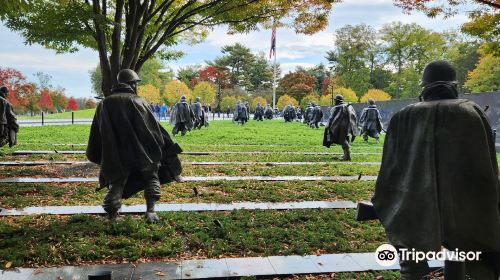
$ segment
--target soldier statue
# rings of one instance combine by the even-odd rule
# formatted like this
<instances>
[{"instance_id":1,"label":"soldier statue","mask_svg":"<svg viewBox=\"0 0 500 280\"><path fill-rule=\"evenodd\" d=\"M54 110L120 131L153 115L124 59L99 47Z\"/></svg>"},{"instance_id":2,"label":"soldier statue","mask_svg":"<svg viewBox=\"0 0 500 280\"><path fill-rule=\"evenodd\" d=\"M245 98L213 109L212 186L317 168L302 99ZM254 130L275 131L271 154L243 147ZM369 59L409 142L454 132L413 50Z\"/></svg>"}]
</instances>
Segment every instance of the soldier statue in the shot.
<instances>
[{"instance_id":1,"label":"soldier statue","mask_svg":"<svg viewBox=\"0 0 500 280\"><path fill-rule=\"evenodd\" d=\"M284 109L283 111L283 115L285 122L292 122L295 118L296 117L295 113L295 109L293 105L292 104L288 104Z\"/></svg>"},{"instance_id":2,"label":"soldier statue","mask_svg":"<svg viewBox=\"0 0 500 280\"><path fill-rule=\"evenodd\" d=\"M393 116L388 127L384 145L382 163L372 200L376 213L384 228L390 242L394 247L427 252L441 251L442 246L451 251L481 251L480 261L465 261L465 272L474 279L489 280L498 279L500 270L500 190L498 166L492 129L482 108L470 100L458 99L455 69L447 61L433 61L424 68L421 86L420 102L407 106ZM402 279L419 279L426 274L429 268L427 262L400 261Z\"/></svg>"},{"instance_id":3,"label":"soldier statue","mask_svg":"<svg viewBox=\"0 0 500 280\"><path fill-rule=\"evenodd\" d=\"M300 107L299 105L296 109L296 119L299 123L300 122L302 121L303 113L301 108Z\"/></svg>"},{"instance_id":4,"label":"soldier statue","mask_svg":"<svg viewBox=\"0 0 500 280\"><path fill-rule=\"evenodd\" d=\"M181 95L180 101L176 103L172 111L171 116L170 123L174 126L172 132L174 136L178 134L179 130L181 132L181 136L185 135L187 131L191 131L193 127L193 124L195 117L190 105L186 101L186 97Z\"/></svg>"},{"instance_id":5,"label":"soldier statue","mask_svg":"<svg viewBox=\"0 0 500 280\"><path fill-rule=\"evenodd\" d=\"M250 118L250 106L248 101L244 103L245 106L244 106L246 110L246 122L248 122Z\"/></svg>"},{"instance_id":6,"label":"soldier statue","mask_svg":"<svg viewBox=\"0 0 500 280\"><path fill-rule=\"evenodd\" d=\"M158 217L155 212L155 203L160 197L160 184L179 180L182 169L178 154L182 151L179 146L172 141L169 135L156 118L145 100L137 95L137 85L140 80L137 74L128 68L119 72L117 78L118 82L111 90L111 94L98 104L91 128L86 154L90 161L100 165L99 184L103 187L107 187L108 191L104 200L103 207L110 220L115 220L121 207L121 201L143 190L146 203L145 219L149 223L157 221Z\"/></svg>"},{"instance_id":7,"label":"soldier statue","mask_svg":"<svg viewBox=\"0 0 500 280\"><path fill-rule=\"evenodd\" d=\"M264 114L265 114L265 118L269 120L273 119L273 111L269 104L266 107Z\"/></svg>"},{"instance_id":8,"label":"soldier statue","mask_svg":"<svg viewBox=\"0 0 500 280\"><path fill-rule=\"evenodd\" d=\"M202 129L200 128L204 125L205 119L205 113L203 109L200 101L200 97L196 97L195 102L193 103L191 107L194 115L193 122L194 122L193 127L196 129Z\"/></svg>"},{"instance_id":9,"label":"soldier statue","mask_svg":"<svg viewBox=\"0 0 500 280\"><path fill-rule=\"evenodd\" d=\"M241 101L237 101L237 103L234 112L234 116L233 120L243 125L247 122L248 118L248 111L245 104L242 104Z\"/></svg>"},{"instance_id":10,"label":"soldier statue","mask_svg":"<svg viewBox=\"0 0 500 280\"><path fill-rule=\"evenodd\" d=\"M353 107L343 101L343 96L339 94L334 98L335 104L331 110L329 119L326 127L324 133L323 146L329 147L333 144L342 145L343 153L342 161L347 161L351 160L349 143L354 141L357 134L357 120L356 113Z\"/></svg>"},{"instance_id":11,"label":"soldier statue","mask_svg":"<svg viewBox=\"0 0 500 280\"><path fill-rule=\"evenodd\" d=\"M310 123L310 127L313 128L319 128L319 124L322 120L323 116L323 113L320 106L313 103L312 104L312 111Z\"/></svg>"},{"instance_id":12,"label":"soldier statue","mask_svg":"<svg viewBox=\"0 0 500 280\"><path fill-rule=\"evenodd\" d=\"M264 107L260 104L262 103L258 103L255 110L254 116L254 120L261 121L263 121L264 113Z\"/></svg>"},{"instance_id":13,"label":"soldier statue","mask_svg":"<svg viewBox=\"0 0 500 280\"><path fill-rule=\"evenodd\" d=\"M0 147L4 146L7 144L11 147L17 144L17 135L19 128L19 126L11 104L7 99L8 94L9 92L7 87L0 87Z\"/></svg>"},{"instance_id":14,"label":"soldier statue","mask_svg":"<svg viewBox=\"0 0 500 280\"><path fill-rule=\"evenodd\" d=\"M368 101L368 107L364 108L361 114L360 121L362 128L361 134L365 142L368 142L368 137L375 138L377 143L379 143L379 134L383 129L383 125L380 113L374 101L371 97Z\"/></svg>"},{"instance_id":15,"label":"soldier statue","mask_svg":"<svg viewBox=\"0 0 500 280\"><path fill-rule=\"evenodd\" d=\"M312 118L312 112L313 110L312 103L308 103L308 105L306 109L305 110L304 115L304 119L303 123L308 125L309 126L310 126L310 122Z\"/></svg>"}]
</instances>

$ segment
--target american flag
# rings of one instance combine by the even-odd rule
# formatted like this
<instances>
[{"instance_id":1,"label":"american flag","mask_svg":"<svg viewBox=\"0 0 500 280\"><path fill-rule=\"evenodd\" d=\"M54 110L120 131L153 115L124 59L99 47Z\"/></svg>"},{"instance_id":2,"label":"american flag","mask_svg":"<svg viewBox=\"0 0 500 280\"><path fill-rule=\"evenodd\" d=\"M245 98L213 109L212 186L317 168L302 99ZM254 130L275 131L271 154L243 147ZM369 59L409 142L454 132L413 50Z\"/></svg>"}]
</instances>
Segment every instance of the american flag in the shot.
<instances>
[{"instance_id":1,"label":"american flag","mask_svg":"<svg viewBox=\"0 0 500 280\"><path fill-rule=\"evenodd\" d=\"M269 54L269 58L276 54L276 28L274 25L272 29L271 46Z\"/></svg>"}]
</instances>

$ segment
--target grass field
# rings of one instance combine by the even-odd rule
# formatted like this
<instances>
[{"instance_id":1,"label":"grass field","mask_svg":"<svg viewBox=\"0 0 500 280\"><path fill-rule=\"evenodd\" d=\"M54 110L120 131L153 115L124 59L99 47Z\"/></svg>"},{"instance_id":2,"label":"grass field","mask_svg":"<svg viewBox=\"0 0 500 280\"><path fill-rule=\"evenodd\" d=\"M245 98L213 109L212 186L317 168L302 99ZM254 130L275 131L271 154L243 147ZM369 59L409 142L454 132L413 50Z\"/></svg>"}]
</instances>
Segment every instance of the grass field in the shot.
<instances>
[{"instance_id":1,"label":"grass field","mask_svg":"<svg viewBox=\"0 0 500 280\"><path fill-rule=\"evenodd\" d=\"M0 218L0 267L9 262L18 267L50 266L68 264L105 263L230 257L355 252L371 252L386 240L384 231L378 222L355 222L355 210L315 210L258 211L242 210L228 212L160 213L162 222L147 226L140 215L124 215L114 224L108 223L103 217L87 215L65 216L40 216ZM282 161L337 162L337 157L330 155L294 155L283 153L288 151L343 152L338 145L329 149L321 146L323 129L314 130L298 123L284 123L280 121L257 122L253 121L242 127L227 121L213 121L209 128L195 131L174 139L186 151L269 151L269 154L242 154L197 156L181 155L182 161ZM163 186L161 203L202 202L214 202L227 203L239 201L275 202L319 200L369 200L373 191L373 181L333 182L254 182L250 181L176 183ZM78 184L38 184L0 185L0 206L7 208L20 208L32 206L71 205L100 205L106 191L95 192L96 183ZM90 125L22 127L19 135L19 146L0 149L2 160L85 160L85 155L46 155L12 156L14 150L85 149L86 146L69 144L86 144ZM244 165L191 166L185 163L183 175L199 176L212 175L338 175L377 174L379 166L328 164L285 166ZM30 176L58 177L65 176L96 176L98 169L94 166L61 166L50 165L31 167L2 167L1 177ZM369 155L353 155L353 161L381 161L382 144L375 144L373 140L367 144L356 138L351 152L374 153ZM398 272L368 272L364 273L341 273L333 275L334 279L397 279ZM139 194L123 202L127 204L145 203ZM214 227L213 219L221 220L223 228ZM199 196L192 194L194 186L199 190ZM164 124L169 132L171 126Z\"/></svg>"},{"instance_id":2,"label":"grass field","mask_svg":"<svg viewBox=\"0 0 500 280\"><path fill-rule=\"evenodd\" d=\"M84 110L80 110L74 111L74 117L77 118L93 118L95 113L95 109L82 109ZM44 119L71 119L72 115L73 114L69 111L67 112L50 114L46 114L44 115ZM18 116L19 121L20 120L41 120L41 115L39 114L40 115L30 116Z\"/></svg>"}]
</instances>

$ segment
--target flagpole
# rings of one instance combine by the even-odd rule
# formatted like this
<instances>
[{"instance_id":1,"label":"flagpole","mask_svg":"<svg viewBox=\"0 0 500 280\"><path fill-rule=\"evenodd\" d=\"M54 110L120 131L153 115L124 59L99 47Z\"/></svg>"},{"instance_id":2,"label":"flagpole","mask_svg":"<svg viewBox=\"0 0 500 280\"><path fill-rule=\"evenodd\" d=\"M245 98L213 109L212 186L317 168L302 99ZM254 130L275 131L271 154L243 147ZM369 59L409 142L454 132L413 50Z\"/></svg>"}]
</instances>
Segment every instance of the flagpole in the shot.
<instances>
[{"instance_id":1,"label":"flagpole","mask_svg":"<svg viewBox=\"0 0 500 280\"><path fill-rule=\"evenodd\" d=\"M275 43L274 58L273 75L273 110L277 109L276 108L276 45Z\"/></svg>"}]
</instances>

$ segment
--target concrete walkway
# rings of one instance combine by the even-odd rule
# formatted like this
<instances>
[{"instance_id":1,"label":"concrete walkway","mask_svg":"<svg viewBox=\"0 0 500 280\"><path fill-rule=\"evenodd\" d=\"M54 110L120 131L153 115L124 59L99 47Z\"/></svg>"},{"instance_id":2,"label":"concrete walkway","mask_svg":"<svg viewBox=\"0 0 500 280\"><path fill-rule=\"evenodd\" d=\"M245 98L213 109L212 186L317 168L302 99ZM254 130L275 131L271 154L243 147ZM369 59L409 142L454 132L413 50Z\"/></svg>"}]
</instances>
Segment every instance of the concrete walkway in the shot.
<instances>
[{"instance_id":1,"label":"concrete walkway","mask_svg":"<svg viewBox=\"0 0 500 280\"><path fill-rule=\"evenodd\" d=\"M377 179L377 176L361 175L354 176L186 176L182 177L182 182L194 182L217 181L373 181ZM61 178L31 177L12 177L10 178L4 178L0 179L0 183L74 183L95 182L99 182L98 177L71 177Z\"/></svg>"},{"instance_id":2,"label":"concrete walkway","mask_svg":"<svg viewBox=\"0 0 500 280\"><path fill-rule=\"evenodd\" d=\"M354 209L358 206L354 201L310 201L273 203L269 202L236 202L227 204L211 203L192 203L170 204L157 204L155 208L156 212L189 212L212 211L252 210L282 210L305 209ZM19 216L47 214L54 215L96 214L106 214L101 206L53 206L27 207L23 209L6 209L0 208L0 216ZM146 204L140 204L138 205L123 205L120 211L123 214L140 214L146 211Z\"/></svg>"},{"instance_id":3,"label":"concrete walkway","mask_svg":"<svg viewBox=\"0 0 500 280\"><path fill-rule=\"evenodd\" d=\"M135 280L142 279L195 279L218 278L229 278L247 276L264 277L268 278L308 274L326 274L344 272L361 272L391 270L399 270L398 264L388 267L384 267L377 264L374 253L349 253L345 254L332 254L297 256L280 256L237 258L207 259L203 260L187 260L174 263L170 262L141 263L133 264L118 264L83 266L70 266L32 269L28 268L14 269L6 271L0 271L0 280L46 280L50 279L71 280L87 280L89 275L93 275L104 272L112 272L113 279ZM429 262L430 268L439 268L443 266L443 262Z\"/></svg>"}]
</instances>

